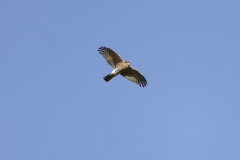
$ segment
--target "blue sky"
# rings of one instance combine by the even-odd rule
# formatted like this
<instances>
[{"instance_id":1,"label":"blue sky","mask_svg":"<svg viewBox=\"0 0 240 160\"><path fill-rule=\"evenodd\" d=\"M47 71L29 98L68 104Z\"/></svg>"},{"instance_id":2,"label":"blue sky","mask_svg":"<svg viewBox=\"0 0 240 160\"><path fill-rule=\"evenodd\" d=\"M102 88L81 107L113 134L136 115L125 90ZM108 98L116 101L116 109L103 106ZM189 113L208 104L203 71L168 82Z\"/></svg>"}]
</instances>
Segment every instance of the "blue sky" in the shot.
<instances>
[{"instance_id":1,"label":"blue sky","mask_svg":"<svg viewBox=\"0 0 240 160\"><path fill-rule=\"evenodd\" d=\"M192 1L188 0L154 1L135 0L131 1L90 1L44 0L40 1L20 0L11 1L1 0L0 5L0 98L0 159L5 160L49 160L55 159L62 160L71 160L75 159L90 160L121 160L125 159L150 160L214 160L236 160L240 159L240 52L239 44L240 40L240 23L239 19L240 11L240 1L234 0L212 0ZM146 78L149 85L145 88L141 88L137 85L119 76L106 83L102 78L113 70L97 51L99 46L106 46L120 54L123 59L131 62L132 67L137 68Z\"/></svg>"}]
</instances>

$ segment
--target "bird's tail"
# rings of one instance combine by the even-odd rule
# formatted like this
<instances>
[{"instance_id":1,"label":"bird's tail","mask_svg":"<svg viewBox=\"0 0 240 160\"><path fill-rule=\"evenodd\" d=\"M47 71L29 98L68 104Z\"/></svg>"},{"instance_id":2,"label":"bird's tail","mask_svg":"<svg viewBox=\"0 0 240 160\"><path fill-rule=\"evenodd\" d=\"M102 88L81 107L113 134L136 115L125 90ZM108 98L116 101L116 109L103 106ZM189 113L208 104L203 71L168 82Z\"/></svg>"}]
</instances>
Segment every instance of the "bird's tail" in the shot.
<instances>
[{"instance_id":1,"label":"bird's tail","mask_svg":"<svg viewBox=\"0 0 240 160\"><path fill-rule=\"evenodd\" d=\"M109 74L103 78L106 82L110 81L114 76L114 75Z\"/></svg>"}]
</instances>

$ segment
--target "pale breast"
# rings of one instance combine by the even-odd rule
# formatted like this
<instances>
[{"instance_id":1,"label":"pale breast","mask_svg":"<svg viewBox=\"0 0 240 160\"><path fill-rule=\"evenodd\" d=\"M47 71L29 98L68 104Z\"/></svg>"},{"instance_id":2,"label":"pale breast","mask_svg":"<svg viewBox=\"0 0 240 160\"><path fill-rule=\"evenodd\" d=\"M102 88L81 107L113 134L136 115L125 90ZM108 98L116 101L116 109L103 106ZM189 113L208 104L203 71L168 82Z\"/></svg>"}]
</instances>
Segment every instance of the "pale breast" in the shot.
<instances>
[{"instance_id":1,"label":"pale breast","mask_svg":"<svg viewBox=\"0 0 240 160\"><path fill-rule=\"evenodd\" d=\"M129 67L129 65L128 64L123 62L124 63L119 63L116 67L112 72L112 74L116 74L115 75L122 73L120 72Z\"/></svg>"}]
</instances>

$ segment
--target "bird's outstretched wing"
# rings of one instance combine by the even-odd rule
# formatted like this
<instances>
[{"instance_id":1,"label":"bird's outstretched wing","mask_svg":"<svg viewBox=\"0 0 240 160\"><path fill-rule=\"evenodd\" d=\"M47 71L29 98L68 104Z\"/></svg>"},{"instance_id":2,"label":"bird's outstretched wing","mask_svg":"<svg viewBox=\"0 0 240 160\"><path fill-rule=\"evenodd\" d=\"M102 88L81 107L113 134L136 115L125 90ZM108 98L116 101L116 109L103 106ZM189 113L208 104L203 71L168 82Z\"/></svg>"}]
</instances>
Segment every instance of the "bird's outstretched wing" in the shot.
<instances>
[{"instance_id":1,"label":"bird's outstretched wing","mask_svg":"<svg viewBox=\"0 0 240 160\"><path fill-rule=\"evenodd\" d=\"M143 75L141 75L141 73L135 69L130 67L121 72L121 75L127 79L133 82L138 84L139 85L141 86L139 87L146 87L147 83L147 81Z\"/></svg>"},{"instance_id":2,"label":"bird's outstretched wing","mask_svg":"<svg viewBox=\"0 0 240 160\"><path fill-rule=\"evenodd\" d=\"M112 66L114 68L116 68L117 64L123 62L123 59L119 56L121 55L119 55L109 48L100 46L99 50L98 48L99 53L103 55L103 56L106 60L108 64Z\"/></svg>"}]
</instances>

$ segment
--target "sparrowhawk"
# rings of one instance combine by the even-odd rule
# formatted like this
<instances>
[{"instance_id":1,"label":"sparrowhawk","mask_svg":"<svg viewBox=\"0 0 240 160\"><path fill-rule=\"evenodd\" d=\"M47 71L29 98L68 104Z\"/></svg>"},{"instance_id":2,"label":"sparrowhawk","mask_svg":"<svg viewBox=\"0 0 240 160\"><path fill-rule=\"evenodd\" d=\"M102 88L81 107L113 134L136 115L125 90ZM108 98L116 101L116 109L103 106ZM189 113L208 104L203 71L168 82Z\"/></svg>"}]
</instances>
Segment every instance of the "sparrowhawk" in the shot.
<instances>
[{"instance_id":1,"label":"sparrowhawk","mask_svg":"<svg viewBox=\"0 0 240 160\"><path fill-rule=\"evenodd\" d=\"M111 80L111 79L119 74L120 74L127 79L133 82L138 84L141 87L146 87L147 83L147 81L143 75L138 71L130 66L130 62L126 61L123 60L119 55L109 48L100 46L99 50L98 48L99 53L103 55L109 65L113 67L114 69L111 73L104 77L104 80L107 82Z\"/></svg>"}]
</instances>

